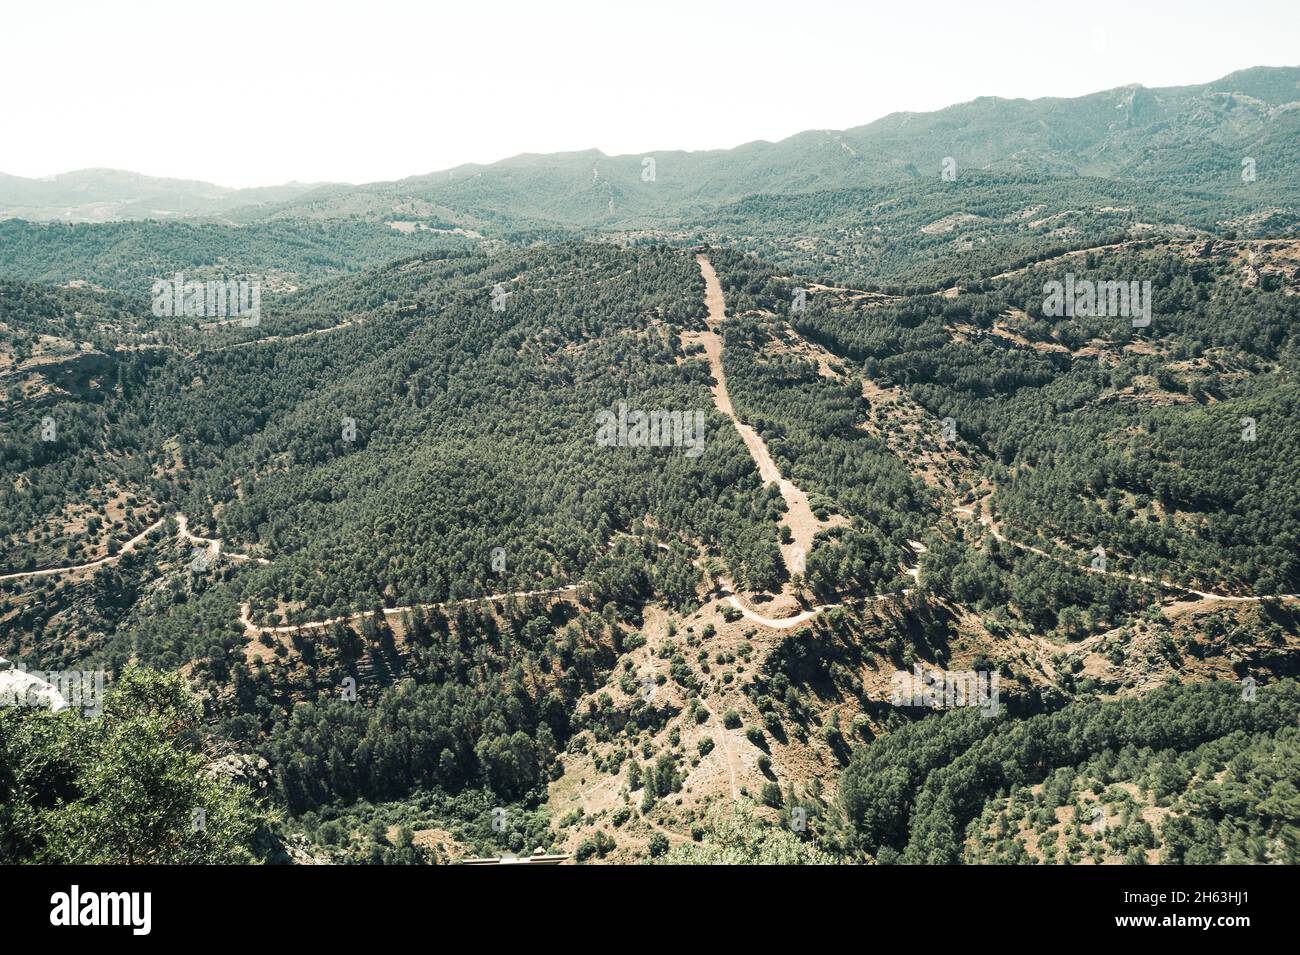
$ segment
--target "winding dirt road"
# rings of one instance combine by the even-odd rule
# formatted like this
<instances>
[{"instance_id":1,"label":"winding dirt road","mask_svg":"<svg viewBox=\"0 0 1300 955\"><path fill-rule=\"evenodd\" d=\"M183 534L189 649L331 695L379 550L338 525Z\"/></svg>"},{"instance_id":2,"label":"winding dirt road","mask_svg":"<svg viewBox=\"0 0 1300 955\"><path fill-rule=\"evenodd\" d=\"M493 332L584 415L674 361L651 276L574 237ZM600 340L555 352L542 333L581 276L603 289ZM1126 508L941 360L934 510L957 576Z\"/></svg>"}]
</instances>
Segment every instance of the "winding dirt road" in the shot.
<instances>
[{"instance_id":1,"label":"winding dirt road","mask_svg":"<svg viewBox=\"0 0 1300 955\"><path fill-rule=\"evenodd\" d=\"M11 573L0 576L0 581L66 574L95 568L113 563L134 550L140 542L160 527L167 520L165 515L123 544L117 553L96 560L81 564Z\"/></svg>"},{"instance_id":2,"label":"winding dirt road","mask_svg":"<svg viewBox=\"0 0 1300 955\"><path fill-rule=\"evenodd\" d=\"M81 571L93 569L113 563L134 550L145 539L165 523L167 516L165 515L123 544L117 553L86 563L0 575L0 581L75 573ZM178 538L208 547L210 558L214 559L223 553L222 540L199 537L188 530L188 520L185 514L176 514ZM224 550L226 557L239 561L253 560L261 564L269 564L268 559Z\"/></svg>"},{"instance_id":3,"label":"winding dirt road","mask_svg":"<svg viewBox=\"0 0 1300 955\"><path fill-rule=\"evenodd\" d=\"M558 588L504 593L444 602L421 604L361 612L321 620L288 625L264 626L254 623L250 617L251 610L248 604L243 604L240 609L240 621L248 635L255 636L265 633L291 633L328 628L335 624L365 620L380 614L387 616L396 616L417 610L443 609L461 604L496 602L512 598L559 595L576 591L580 585L573 584Z\"/></svg>"},{"instance_id":4,"label":"winding dirt road","mask_svg":"<svg viewBox=\"0 0 1300 955\"><path fill-rule=\"evenodd\" d=\"M208 546L210 559L214 559L223 553L223 543L221 539L206 538L195 535L188 530L188 518L183 514L177 514L178 537L187 541ZM261 564L266 565L270 563L268 559L230 551L224 551L225 555L232 560L241 561L251 560Z\"/></svg>"},{"instance_id":5,"label":"winding dirt road","mask_svg":"<svg viewBox=\"0 0 1300 955\"><path fill-rule=\"evenodd\" d=\"M1197 590L1173 581L1078 564L1076 560L1049 552L1035 546L1023 543L1005 536L986 512L978 515L978 521L987 528L994 540L1020 550L1093 573L1145 584L1174 592L1193 595L1202 599L1227 602L1300 601L1300 594L1287 593L1268 595L1233 595ZM975 517L974 509L966 507L954 507L953 511Z\"/></svg>"}]
</instances>

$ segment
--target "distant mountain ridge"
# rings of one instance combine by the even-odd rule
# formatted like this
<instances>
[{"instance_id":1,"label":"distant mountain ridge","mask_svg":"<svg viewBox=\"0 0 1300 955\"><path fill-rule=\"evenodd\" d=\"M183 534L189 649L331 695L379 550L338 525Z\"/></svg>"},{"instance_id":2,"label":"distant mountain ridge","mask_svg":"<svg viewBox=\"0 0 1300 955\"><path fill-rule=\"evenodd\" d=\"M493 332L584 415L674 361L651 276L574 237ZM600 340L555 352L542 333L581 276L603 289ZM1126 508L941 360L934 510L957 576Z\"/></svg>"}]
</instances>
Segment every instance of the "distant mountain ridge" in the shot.
<instances>
[{"instance_id":1,"label":"distant mountain ridge","mask_svg":"<svg viewBox=\"0 0 1300 955\"><path fill-rule=\"evenodd\" d=\"M387 183L316 189L275 207L236 211L235 220L356 215L471 216L478 225L503 215L575 228L619 228L692 219L728 203L757 194L795 194L879 185L939 176L949 157L957 169L1007 175L1111 178L1230 193L1242 190L1241 161L1253 158L1257 175L1252 196L1291 196L1300 170L1300 67L1257 67L1197 86L1153 88L1132 85L1069 99L1012 100L984 97L928 113L895 113L854 129L805 131L778 142L756 141L727 150L654 152L610 157L598 150L516 156L487 165L471 164Z\"/></svg>"},{"instance_id":2,"label":"distant mountain ridge","mask_svg":"<svg viewBox=\"0 0 1300 955\"><path fill-rule=\"evenodd\" d=\"M730 149L609 156L596 149L552 154L523 154L489 164L469 164L394 181L358 186L293 184L240 191L183 180L162 180L108 170L85 170L46 180L26 180L0 175L0 217L97 221L125 218L215 217L237 225L272 219L409 219L440 227L499 228L630 229L707 221L713 211L755 195L797 195L938 179L946 164L957 174L1109 179L1284 204L1295 200L1300 186L1300 67L1255 67L1196 86L1153 88L1131 85L1074 98L1009 99L983 97L928 113L896 113L847 130L810 130L776 142L754 141ZM1241 164L1251 159L1256 179L1244 183Z\"/></svg>"},{"instance_id":3,"label":"distant mountain ridge","mask_svg":"<svg viewBox=\"0 0 1300 955\"><path fill-rule=\"evenodd\" d=\"M288 183L277 186L237 189L199 181L154 177L116 169L88 168L41 178L26 178L0 173L0 218L94 222L136 219L166 219L193 216L212 216L237 208L283 202L318 188L318 184Z\"/></svg>"}]
</instances>

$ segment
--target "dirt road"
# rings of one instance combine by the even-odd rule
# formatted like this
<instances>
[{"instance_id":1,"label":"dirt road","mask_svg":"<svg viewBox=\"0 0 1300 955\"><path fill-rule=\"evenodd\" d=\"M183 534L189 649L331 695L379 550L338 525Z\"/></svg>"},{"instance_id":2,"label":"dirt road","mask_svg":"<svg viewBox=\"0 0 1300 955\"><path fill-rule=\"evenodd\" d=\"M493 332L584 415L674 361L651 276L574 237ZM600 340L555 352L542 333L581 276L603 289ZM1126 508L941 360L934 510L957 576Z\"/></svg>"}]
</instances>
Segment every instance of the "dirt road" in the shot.
<instances>
[{"instance_id":1,"label":"dirt road","mask_svg":"<svg viewBox=\"0 0 1300 955\"><path fill-rule=\"evenodd\" d=\"M247 634L254 636L264 633L292 633L326 628L338 623L349 623L371 618L381 613L385 616L396 616L416 610L444 609L448 607L463 604L494 602L514 598L559 595L576 591L579 586L575 584L553 589L514 592L436 603L421 604L391 608L385 608L380 611L365 611L321 620L288 625L270 626L257 625L251 620L249 604L241 605L240 620Z\"/></svg>"},{"instance_id":2,"label":"dirt road","mask_svg":"<svg viewBox=\"0 0 1300 955\"><path fill-rule=\"evenodd\" d=\"M1072 566L1078 567L1088 573L1100 574L1153 586L1166 590L1194 595L1202 599L1230 602L1289 601L1300 601L1300 594L1287 593L1268 595L1232 595L1197 590L1168 580L1079 564L1076 559L1049 552L1035 546L1023 543L1005 536L986 511L978 517L980 523L987 527L992 537L999 542L1029 553ZM973 508L959 507L953 511L974 517Z\"/></svg>"},{"instance_id":3,"label":"dirt road","mask_svg":"<svg viewBox=\"0 0 1300 955\"><path fill-rule=\"evenodd\" d=\"M719 331L725 318L725 300L716 273L707 256L699 254L696 258L706 285L705 301L708 309L708 331L699 336L709 363L714 382L711 389L716 408L730 418L749 451L764 483L776 483L788 508L780 523L789 529L792 542L780 545L783 559L790 574L802 573L815 536L822 529L848 523L847 519L837 515L825 522L819 520L812 512L806 493L782 475L765 443L756 430L738 419L729 395L722 359L722 342Z\"/></svg>"},{"instance_id":4,"label":"dirt road","mask_svg":"<svg viewBox=\"0 0 1300 955\"><path fill-rule=\"evenodd\" d=\"M166 517L164 516L123 544L119 551L115 554L82 564L6 574L0 577L0 581L21 579L72 573L95 568L113 563L134 550L142 540L151 534L165 522Z\"/></svg>"}]
</instances>

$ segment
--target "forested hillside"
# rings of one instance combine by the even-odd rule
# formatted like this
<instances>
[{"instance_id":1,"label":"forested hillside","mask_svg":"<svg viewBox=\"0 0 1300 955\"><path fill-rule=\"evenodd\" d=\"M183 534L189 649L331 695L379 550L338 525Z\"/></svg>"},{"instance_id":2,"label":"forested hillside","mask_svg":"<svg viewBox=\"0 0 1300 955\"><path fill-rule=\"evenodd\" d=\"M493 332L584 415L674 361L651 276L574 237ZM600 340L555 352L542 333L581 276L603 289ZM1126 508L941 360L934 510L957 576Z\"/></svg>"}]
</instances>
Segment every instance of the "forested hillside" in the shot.
<instances>
[{"instance_id":1,"label":"forested hillside","mask_svg":"<svg viewBox=\"0 0 1300 955\"><path fill-rule=\"evenodd\" d=\"M982 279L1072 250L1109 245L1126 239L1185 238L1212 233L1230 238L1298 234L1300 209L1293 197L1261 214L1261 196L1233 188L1183 189L1164 183L970 170L949 181L937 179L793 195L759 194L723 207L683 227L683 237L752 249L781 269L883 292L933 291L979 283Z\"/></svg>"},{"instance_id":2,"label":"forested hillside","mask_svg":"<svg viewBox=\"0 0 1300 955\"><path fill-rule=\"evenodd\" d=\"M816 294L804 312L790 313L793 282L765 274L737 258L730 281L740 299L773 316L784 315L796 330L875 382L899 385L936 419L951 418L957 437L995 478L991 503L1007 535L1043 546L1071 540L1080 554L1104 545L1115 567L1196 587L1245 585L1263 593L1295 592L1300 585L1293 556L1300 503L1294 497L1296 349L1293 338L1300 307L1290 285L1251 274L1249 243L1220 246L1151 242L1051 261L1008 276L987 292L893 298ZM1055 319L1043 315L1043 284L1068 269L1082 280L1135 275L1152 277L1155 319L1146 329L1109 317ZM809 402L789 406L807 423ZM1243 418L1257 423L1248 440L1243 438ZM804 363L805 380L819 381L815 367Z\"/></svg>"},{"instance_id":3,"label":"forested hillside","mask_svg":"<svg viewBox=\"0 0 1300 955\"><path fill-rule=\"evenodd\" d=\"M1295 70L1253 70L1199 88L1115 90L1069 101L978 100L938 112L707 153L533 155L367 187L325 186L200 221L0 223L0 655L29 670L103 672L111 689L103 717L0 707L0 848L6 861L292 861L422 863L549 849L578 862L1235 863L1295 862L1296 661L1300 659L1300 422ZM263 283L260 320L156 313L151 286L179 271L192 280L250 278ZM176 799L212 805L209 839L185 834ZM108 785L135 758L159 768L155 785ZM1052 286L1088 287L1089 298L1054 306ZM902 693L912 681L985 695Z\"/></svg>"},{"instance_id":4,"label":"forested hillside","mask_svg":"<svg viewBox=\"0 0 1300 955\"><path fill-rule=\"evenodd\" d=\"M749 549L762 546L765 500L733 434L707 422L708 455L689 457L676 448L608 449L595 443L596 414L623 401L636 407L709 410L708 395L696 366L678 366L677 330L698 320L697 278L681 255L575 245L498 259L475 256L411 260L295 298L295 305L312 314L326 298L350 324L330 332L196 352L115 350L101 356L110 373L85 395L49 393L35 408L61 423L56 441L19 441L23 419L12 420L13 470L41 494L21 494L14 511L31 515L9 528L15 558L40 525L74 505L107 470L128 493L175 504L240 548L275 559L244 585L258 616L282 600L308 614L440 600L576 580L616 532L643 521L722 550L741 573ZM490 569L492 548L506 550L506 570ZM510 287L501 310L494 309L492 289Z\"/></svg>"},{"instance_id":5,"label":"forested hillside","mask_svg":"<svg viewBox=\"0 0 1300 955\"><path fill-rule=\"evenodd\" d=\"M131 222L98 224L30 223L15 219L0 221L0 275L45 283L83 283L146 298L154 281L181 272L190 280L245 278L261 280L269 292L289 290L339 274L353 272L397 258L422 252L473 247L473 240L451 227L403 232L383 222L350 221L270 223L238 228L222 224L182 222Z\"/></svg>"},{"instance_id":6,"label":"forested hillside","mask_svg":"<svg viewBox=\"0 0 1300 955\"><path fill-rule=\"evenodd\" d=\"M172 522L99 573L22 577L5 584L6 653L66 667L92 660L191 668L236 740L265 743L281 796L291 809L405 795L415 786L485 786L501 798L520 799L544 780L569 732L571 697L607 671L628 629L625 610L653 597L692 607L701 575L676 541L711 552L740 580L776 546L775 505L763 490L734 431L717 425L701 363L687 361L677 340L702 309L698 271L680 253L571 244L497 258L459 255L408 260L301 295L294 304L314 315L325 301L348 318L332 331L237 341L195 351L103 345L108 372L77 393L49 387L44 366L22 365L44 388L9 406L5 447L16 488L7 548L13 572L119 554L118 544L165 511L180 512L238 556L194 570L167 544ZM500 614L418 609L399 623L400 654L387 623L309 631L310 638L245 646L246 628L515 591L550 590L581 583L585 617L545 596L502 607ZM705 454L690 456L683 447L605 447L596 441L597 414L619 404L701 412ZM87 501L121 501L124 527L88 520L86 549L52 550L55 531ZM42 293L35 286L13 286L12 302L48 315L39 331L76 331L65 311L88 293ZM327 695L364 660L363 708L335 701L287 713L295 700ZM121 302L95 319L101 336L149 325ZM55 441L23 430L42 416L58 422ZM390 725L419 711L408 741ZM364 773L326 770L339 761ZM649 529L664 547L638 540Z\"/></svg>"},{"instance_id":7,"label":"forested hillside","mask_svg":"<svg viewBox=\"0 0 1300 955\"><path fill-rule=\"evenodd\" d=\"M1117 855L1130 863L1295 863L1300 825L1294 779L1297 766L1296 717L1300 702L1295 681L1287 681L1244 700L1240 687L1215 683L1157 691L1138 701L1072 704L1056 712L1008 723L983 720L975 713L939 715L907 727L859 753L843 775L837 807L844 817L844 847L872 855L877 861L910 863L1102 861Z\"/></svg>"}]
</instances>

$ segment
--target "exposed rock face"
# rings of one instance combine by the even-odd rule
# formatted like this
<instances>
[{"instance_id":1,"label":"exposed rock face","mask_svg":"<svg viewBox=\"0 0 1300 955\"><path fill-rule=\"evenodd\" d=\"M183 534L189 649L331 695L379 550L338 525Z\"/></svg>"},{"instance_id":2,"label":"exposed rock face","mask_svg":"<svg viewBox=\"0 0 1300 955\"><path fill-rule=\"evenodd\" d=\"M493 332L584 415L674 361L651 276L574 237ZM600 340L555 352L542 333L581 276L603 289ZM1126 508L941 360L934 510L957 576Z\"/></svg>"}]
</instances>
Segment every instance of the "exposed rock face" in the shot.
<instances>
[{"instance_id":1,"label":"exposed rock face","mask_svg":"<svg viewBox=\"0 0 1300 955\"><path fill-rule=\"evenodd\" d=\"M235 782L248 788L261 802L269 791L272 774L267 759L250 754L231 753L210 761L203 772L209 779ZM271 826L263 824L253 833L253 847L256 856L267 864L288 865L322 864L328 860L313 855L310 844L302 835L296 834L285 838Z\"/></svg>"},{"instance_id":2,"label":"exposed rock face","mask_svg":"<svg viewBox=\"0 0 1300 955\"><path fill-rule=\"evenodd\" d=\"M217 758L208 764L205 770L206 775L212 779L226 779L242 783L255 793L263 793L268 789L271 777L269 763L263 758L249 754L235 753Z\"/></svg>"}]
</instances>

